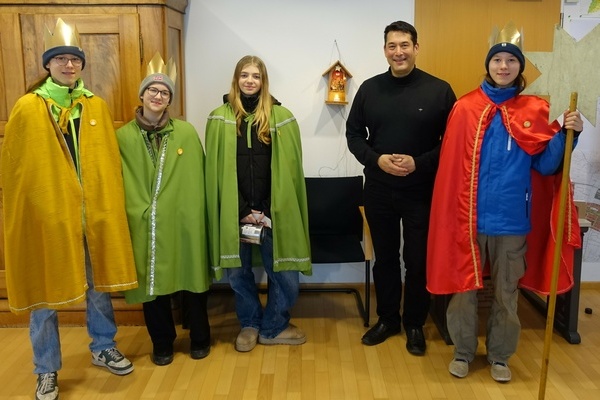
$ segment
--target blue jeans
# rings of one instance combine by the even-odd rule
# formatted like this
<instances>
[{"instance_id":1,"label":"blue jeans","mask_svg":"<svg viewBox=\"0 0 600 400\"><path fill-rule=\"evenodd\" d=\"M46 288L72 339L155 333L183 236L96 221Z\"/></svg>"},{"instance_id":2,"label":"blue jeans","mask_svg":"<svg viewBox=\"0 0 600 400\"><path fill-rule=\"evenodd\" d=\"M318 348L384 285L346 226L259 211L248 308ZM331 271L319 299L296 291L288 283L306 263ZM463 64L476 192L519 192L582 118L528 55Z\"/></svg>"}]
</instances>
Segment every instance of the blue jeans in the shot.
<instances>
[{"instance_id":1,"label":"blue jeans","mask_svg":"<svg viewBox=\"0 0 600 400\"><path fill-rule=\"evenodd\" d=\"M62 365L57 312L53 309L43 308L32 311L30 317L30 338L33 350L34 373L38 374L58 371ZM111 299L109 293L101 293L94 290L91 264L86 246L86 272L88 287L86 294L86 316L88 333L92 340L89 347L91 351L100 351L114 347L116 343L114 339L117 331Z\"/></svg>"},{"instance_id":2,"label":"blue jeans","mask_svg":"<svg viewBox=\"0 0 600 400\"><path fill-rule=\"evenodd\" d=\"M242 328L251 327L258 329L261 336L269 339L275 337L288 327L290 319L289 311L296 302L299 291L299 271L289 271L273 272L273 242L272 231L268 229L263 244L259 245L240 243L240 255L242 266L238 268L228 268L227 273L230 284L235 294L236 304L236 312ZM268 292L266 306L263 310L258 294L258 290L252 268L252 256L253 246L258 246L268 278Z\"/></svg>"}]
</instances>

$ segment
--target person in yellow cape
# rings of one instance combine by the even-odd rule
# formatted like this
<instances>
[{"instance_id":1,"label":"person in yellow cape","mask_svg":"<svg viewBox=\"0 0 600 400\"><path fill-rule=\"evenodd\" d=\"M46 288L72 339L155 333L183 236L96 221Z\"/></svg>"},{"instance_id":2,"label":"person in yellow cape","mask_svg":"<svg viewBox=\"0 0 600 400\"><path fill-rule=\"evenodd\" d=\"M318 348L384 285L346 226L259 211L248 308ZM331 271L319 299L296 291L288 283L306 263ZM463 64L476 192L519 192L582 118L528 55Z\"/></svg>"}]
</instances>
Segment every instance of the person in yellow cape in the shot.
<instances>
[{"instance_id":1,"label":"person in yellow cape","mask_svg":"<svg viewBox=\"0 0 600 400\"><path fill-rule=\"evenodd\" d=\"M35 398L52 399L58 398L57 372L62 365L56 309L85 301L88 331L91 339L92 364L108 368L113 374L124 375L133 371L133 364L117 350L114 338L117 330L109 292L136 288L137 283L125 212L120 157L112 120L107 104L84 87L81 74L86 62L77 31L59 19L54 32L46 35L42 63L49 74L17 101L7 122L2 150L0 171L3 187L6 278L10 311L18 314L30 311L30 335L33 348L34 373L39 374Z\"/></svg>"},{"instance_id":2,"label":"person in yellow cape","mask_svg":"<svg viewBox=\"0 0 600 400\"><path fill-rule=\"evenodd\" d=\"M206 130L206 175L211 265L217 269L225 268L236 299L236 312L242 328L235 342L236 351L251 351L257 343L298 345L307 341L304 332L290 323L290 310L295 303L299 292L299 273L312 274L308 228L308 214L299 128L295 117L270 95L267 71L263 61L255 56L245 56L236 65L229 94L224 96L224 103L209 115ZM252 268L262 262L269 279L267 304L264 310L260 302ZM250 229L263 230L264 239L261 244L240 242L240 239L253 240L240 234L240 224L255 225ZM253 260L253 254L260 255L260 259Z\"/></svg>"}]
</instances>

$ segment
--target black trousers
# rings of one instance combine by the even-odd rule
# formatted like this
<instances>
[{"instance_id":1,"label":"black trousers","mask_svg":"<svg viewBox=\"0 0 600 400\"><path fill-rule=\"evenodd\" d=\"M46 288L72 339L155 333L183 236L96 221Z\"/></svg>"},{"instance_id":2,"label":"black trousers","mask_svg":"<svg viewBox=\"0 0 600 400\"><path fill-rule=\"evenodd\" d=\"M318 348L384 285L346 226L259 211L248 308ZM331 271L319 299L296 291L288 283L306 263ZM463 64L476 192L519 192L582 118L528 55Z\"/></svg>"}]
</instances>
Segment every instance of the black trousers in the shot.
<instances>
[{"instance_id":1,"label":"black trousers","mask_svg":"<svg viewBox=\"0 0 600 400\"><path fill-rule=\"evenodd\" d=\"M153 344L155 354L168 354L173 352L173 346L176 336L176 330L172 312L171 301L171 295L160 295L155 300L143 303L143 309L146 325ZM210 345L210 328L207 309L208 292L198 293L194 293L187 291L182 291L182 307L184 314L184 318L190 331L191 349L197 349L204 348Z\"/></svg>"},{"instance_id":2,"label":"black trousers","mask_svg":"<svg viewBox=\"0 0 600 400\"><path fill-rule=\"evenodd\" d=\"M375 255L375 263L373 269L373 277L376 294L378 319L389 326L398 327L402 324L406 327L420 327L424 325L430 307L430 295L426 289L426 262L428 231L431 200L431 190L427 188L419 190L397 190L366 181L364 195L365 211L372 237ZM401 317L400 313L403 290L400 256L403 258L405 270L404 289L404 301ZM401 242L403 245L401 255Z\"/></svg>"}]
</instances>

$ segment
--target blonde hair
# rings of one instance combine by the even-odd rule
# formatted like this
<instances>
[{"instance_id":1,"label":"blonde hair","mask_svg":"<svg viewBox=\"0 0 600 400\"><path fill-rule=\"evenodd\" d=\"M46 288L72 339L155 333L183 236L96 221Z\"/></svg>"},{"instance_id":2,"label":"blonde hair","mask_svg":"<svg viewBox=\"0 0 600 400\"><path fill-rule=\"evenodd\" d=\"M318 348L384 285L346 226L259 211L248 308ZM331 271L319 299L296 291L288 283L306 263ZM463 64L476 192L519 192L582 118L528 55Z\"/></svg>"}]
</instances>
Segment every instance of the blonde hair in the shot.
<instances>
[{"instance_id":1,"label":"blonde hair","mask_svg":"<svg viewBox=\"0 0 600 400\"><path fill-rule=\"evenodd\" d=\"M243 107L241 99L241 91L239 85L239 80L242 71L246 66L251 65L257 67L259 71L261 80L261 88L258 94L258 101L257 106L254 112L255 116L253 123L256 128L259 140L267 145L271 142L270 129L269 123L273 104L273 99L269 92L269 81L266 67L263 61L259 57L248 55L240 59L235 68L232 80L230 91L228 95L228 101L232 106L236 120L236 129L238 136L241 136L240 127L242 119L246 117L248 113Z\"/></svg>"}]
</instances>

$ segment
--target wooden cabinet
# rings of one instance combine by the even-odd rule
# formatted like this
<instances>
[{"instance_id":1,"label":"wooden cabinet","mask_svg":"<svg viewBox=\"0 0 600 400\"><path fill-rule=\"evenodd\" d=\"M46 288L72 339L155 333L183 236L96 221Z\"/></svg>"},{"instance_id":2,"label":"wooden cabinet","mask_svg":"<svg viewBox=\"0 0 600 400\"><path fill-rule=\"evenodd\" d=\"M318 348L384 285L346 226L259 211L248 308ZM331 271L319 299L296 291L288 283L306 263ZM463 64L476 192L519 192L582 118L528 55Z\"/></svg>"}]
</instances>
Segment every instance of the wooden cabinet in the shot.
<instances>
[{"instance_id":1,"label":"wooden cabinet","mask_svg":"<svg viewBox=\"0 0 600 400\"><path fill-rule=\"evenodd\" d=\"M32 84L47 74L42 65L41 57L44 51L43 37L47 26L52 32L59 17L67 23L76 25L86 57L86 66L81 75L88 89L106 100L113 116L116 129L133 118L135 109L140 103L138 96L139 84L146 74L146 66L157 50L161 53L165 61L172 57L178 68L175 96L170 107L172 117L184 118L185 81L183 33L183 17L188 4L188 0L152 0L142 1L120 0L69 0L59 3L37 0L27 0L0 6L0 149L2 144L5 126L14 103L23 95ZM0 223L0 300L6 297L2 224ZM2 217L2 199L0 195L0 222Z\"/></svg>"}]
</instances>

